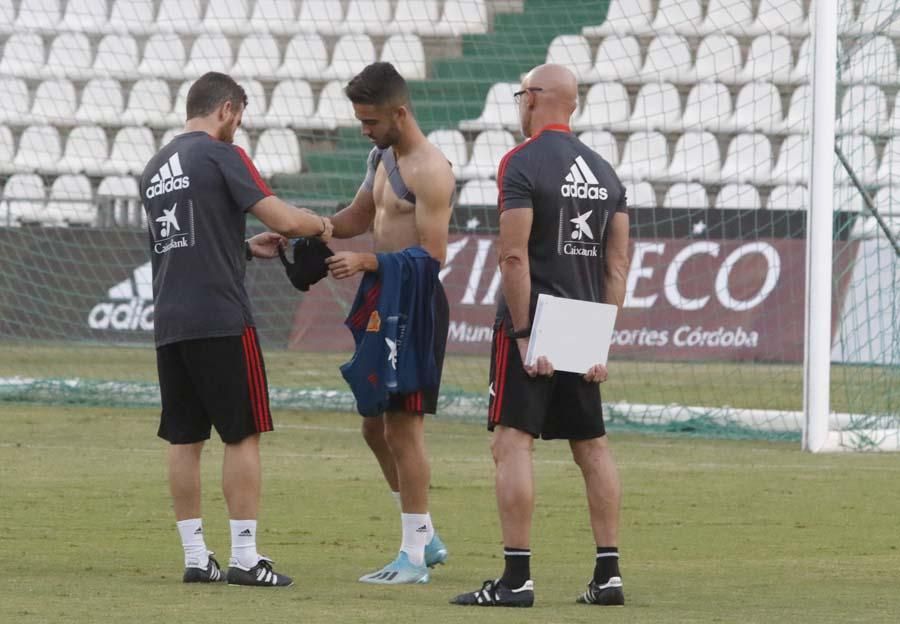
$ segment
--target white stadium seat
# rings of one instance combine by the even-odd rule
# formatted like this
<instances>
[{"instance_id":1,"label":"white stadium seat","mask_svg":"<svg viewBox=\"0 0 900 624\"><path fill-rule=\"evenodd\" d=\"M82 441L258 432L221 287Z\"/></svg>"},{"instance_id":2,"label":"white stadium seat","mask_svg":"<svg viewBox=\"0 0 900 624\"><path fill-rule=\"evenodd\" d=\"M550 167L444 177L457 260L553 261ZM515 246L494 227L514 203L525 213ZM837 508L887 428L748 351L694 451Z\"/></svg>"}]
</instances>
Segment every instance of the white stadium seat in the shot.
<instances>
[{"instance_id":1,"label":"white stadium seat","mask_svg":"<svg viewBox=\"0 0 900 624\"><path fill-rule=\"evenodd\" d=\"M840 75L841 81L848 84L859 83L896 84L898 80L898 68L895 48L891 39L885 36L878 35L868 40L858 48L851 52L850 59L845 69Z\"/></svg>"},{"instance_id":2,"label":"white stadium seat","mask_svg":"<svg viewBox=\"0 0 900 624\"><path fill-rule=\"evenodd\" d=\"M774 33L790 36L804 36L809 34L810 30L804 11L803 0L760 0L756 18L751 26L748 34L755 35Z\"/></svg>"},{"instance_id":3,"label":"white stadium seat","mask_svg":"<svg viewBox=\"0 0 900 624\"><path fill-rule=\"evenodd\" d=\"M248 102L242 116L242 126L249 128L255 128L265 124L265 118L268 110L267 101L265 90L261 82L250 79L246 79L239 82L245 91Z\"/></svg>"},{"instance_id":4,"label":"white stadium seat","mask_svg":"<svg viewBox=\"0 0 900 624\"><path fill-rule=\"evenodd\" d=\"M91 45L87 35L80 33L62 33L55 37L51 44L47 61L41 73L45 77L66 78L72 80L83 80L91 75L92 55Z\"/></svg>"},{"instance_id":5,"label":"white stadium seat","mask_svg":"<svg viewBox=\"0 0 900 624\"><path fill-rule=\"evenodd\" d=\"M376 58L374 45L368 35L362 34L345 34L340 37L335 44L330 65L326 69L323 77L330 80L348 80L356 75Z\"/></svg>"},{"instance_id":6,"label":"white stadium seat","mask_svg":"<svg viewBox=\"0 0 900 624\"><path fill-rule=\"evenodd\" d=\"M488 31L488 10L485 0L444 0L444 7L441 20L436 26L435 31L436 35L457 37L464 34L482 34Z\"/></svg>"},{"instance_id":7,"label":"white stadium seat","mask_svg":"<svg viewBox=\"0 0 900 624\"><path fill-rule=\"evenodd\" d=\"M858 135L845 135L837 138L837 143L858 179L864 185L872 184L876 181L877 173L877 157L874 143L870 137ZM851 184L849 175L840 161L835 158L835 184Z\"/></svg>"},{"instance_id":8,"label":"white stadium seat","mask_svg":"<svg viewBox=\"0 0 900 624\"><path fill-rule=\"evenodd\" d=\"M185 123L185 111L181 110L179 114L173 116L171 93L167 82L161 79L140 79L132 86L122 118L122 123L129 125L147 125L153 127L166 127L175 123Z\"/></svg>"},{"instance_id":9,"label":"white stadium seat","mask_svg":"<svg viewBox=\"0 0 900 624\"><path fill-rule=\"evenodd\" d=\"M889 122L890 135L894 136L900 134L900 91L898 91L893 103L892 112Z\"/></svg>"},{"instance_id":10,"label":"white stadium seat","mask_svg":"<svg viewBox=\"0 0 900 624\"><path fill-rule=\"evenodd\" d=\"M393 20L388 26L388 32L411 32L424 36L435 35L437 24L440 19L440 4L438 0L398 0Z\"/></svg>"},{"instance_id":11,"label":"white stadium seat","mask_svg":"<svg viewBox=\"0 0 900 624\"><path fill-rule=\"evenodd\" d=\"M611 132L603 130L590 130L580 134L579 139L586 145L597 153L611 164L614 168L618 166L619 162L619 152L617 142L614 136Z\"/></svg>"},{"instance_id":12,"label":"white stadium seat","mask_svg":"<svg viewBox=\"0 0 900 624\"><path fill-rule=\"evenodd\" d=\"M664 83L650 83L642 86L636 97L633 111L626 128L632 130L663 130L681 128L681 116L680 97L677 90L672 84Z\"/></svg>"},{"instance_id":13,"label":"white stadium seat","mask_svg":"<svg viewBox=\"0 0 900 624\"><path fill-rule=\"evenodd\" d=\"M786 136L782 144L772 172L772 183L777 184L791 184L806 183L809 175L810 157L809 141L806 135L802 134Z\"/></svg>"},{"instance_id":14,"label":"white stadium seat","mask_svg":"<svg viewBox=\"0 0 900 624\"><path fill-rule=\"evenodd\" d=\"M19 225L23 223L38 223L49 221L45 211L46 190L41 177L36 174L22 173L11 176L6 182L3 192L3 199L12 225ZM7 211L0 210L0 215Z\"/></svg>"},{"instance_id":15,"label":"white stadium seat","mask_svg":"<svg viewBox=\"0 0 900 624\"><path fill-rule=\"evenodd\" d=\"M736 82L742 69L742 60L740 44L734 35L724 35L712 34L705 37L701 42L698 48L694 72L694 77L699 81L716 81L728 84Z\"/></svg>"},{"instance_id":16,"label":"white stadium seat","mask_svg":"<svg viewBox=\"0 0 900 624\"><path fill-rule=\"evenodd\" d=\"M23 125L28 123L30 107L30 96L26 81L22 78L0 77L0 92L3 96L0 100L0 124Z\"/></svg>"},{"instance_id":17,"label":"white stadium seat","mask_svg":"<svg viewBox=\"0 0 900 624\"><path fill-rule=\"evenodd\" d=\"M497 182L493 180L479 179L474 179L466 182L462 187L457 201L457 205L464 206L496 206L498 201L498 191Z\"/></svg>"},{"instance_id":18,"label":"white stadium seat","mask_svg":"<svg viewBox=\"0 0 900 624\"><path fill-rule=\"evenodd\" d=\"M265 117L258 121L259 125L266 127L302 127L306 119L314 115L315 109L315 102L312 90L308 82L304 80L282 80L275 87L272 93L272 98Z\"/></svg>"},{"instance_id":19,"label":"white stadium seat","mask_svg":"<svg viewBox=\"0 0 900 624\"><path fill-rule=\"evenodd\" d=\"M45 126L29 126L24 130L19 139L19 146L13 164L16 171L32 172L53 173L57 172L57 166L62 154L61 139L56 127L43 125Z\"/></svg>"},{"instance_id":20,"label":"white stadium seat","mask_svg":"<svg viewBox=\"0 0 900 624\"><path fill-rule=\"evenodd\" d=\"M787 133L794 134L806 133L811 126L812 110L812 99L810 93L810 85L804 84L795 88L792 94L787 115L783 127L783 131Z\"/></svg>"},{"instance_id":21,"label":"white stadium seat","mask_svg":"<svg viewBox=\"0 0 900 624\"><path fill-rule=\"evenodd\" d=\"M651 41L647 49L647 54L641 70L641 79L646 82L664 81L679 82L692 82L694 74L692 58L687 40L682 35L660 35Z\"/></svg>"},{"instance_id":22,"label":"white stadium seat","mask_svg":"<svg viewBox=\"0 0 900 624\"><path fill-rule=\"evenodd\" d=\"M388 32L392 18L392 8L390 0L349 0L345 17L340 26L340 32L347 33L368 34L382 36Z\"/></svg>"},{"instance_id":23,"label":"white stadium seat","mask_svg":"<svg viewBox=\"0 0 900 624\"><path fill-rule=\"evenodd\" d=\"M782 131L784 127L784 120L781 99L778 89L774 84L766 82L752 82L743 86L737 96L735 104L734 115L726 127L731 130L740 132L757 130L768 133L777 133Z\"/></svg>"},{"instance_id":24,"label":"white stadium seat","mask_svg":"<svg viewBox=\"0 0 900 624\"><path fill-rule=\"evenodd\" d=\"M99 184L97 190L97 197L130 198L137 199L139 196L139 188L137 180L130 176L106 176Z\"/></svg>"},{"instance_id":25,"label":"white stadium seat","mask_svg":"<svg viewBox=\"0 0 900 624\"><path fill-rule=\"evenodd\" d=\"M114 0L111 11L109 20L105 28L107 32L119 34L145 34L153 31L155 27L155 0Z\"/></svg>"},{"instance_id":26,"label":"white stadium seat","mask_svg":"<svg viewBox=\"0 0 900 624\"><path fill-rule=\"evenodd\" d=\"M81 94L80 104L75 114L75 119L78 123L110 125L116 125L121 123L124 109L124 101L121 86L116 80L105 78L99 78L88 81L82 89Z\"/></svg>"},{"instance_id":27,"label":"white stadium seat","mask_svg":"<svg viewBox=\"0 0 900 624\"><path fill-rule=\"evenodd\" d=\"M63 30L94 35L107 32L108 12L108 3L104 0L67 0L65 11L60 27Z\"/></svg>"},{"instance_id":28,"label":"white stadium seat","mask_svg":"<svg viewBox=\"0 0 900 624\"><path fill-rule=\"evenodd\" d=\"M244 38L239 47L235 62L230 72L233 77L238 78L268 79L274 78L280 63L280 53L278 45L273 35L263 34L261 35L251 35Z\"/></svg>"},{"instance_id":29,"label":"white stadium seat","mask_svg":"<svg viewBox=\"0 0 900 624\"><path fill-rule=\"evenodd\" d=\"M698 35L699 27L702 22L702 10L699 0L659 0L654 20L651 29L657 33L674 33L694 37Z\"/></svg>"},{"instance_id":30,"label":"white stadium seat","mask_svg":"<svg viewBox=\"0 0 900 624\"><path fill-rule=\"evenodd\" d=\"M100 77L109 77L121 79L134 79L138 64L138 47L134 38L128 35L107 35L100 40L92 68L95 76Z\"/></svg>"},{"instance_id":31,"label":"white stadium seat","mask_svg":"<svg viewBox=\"0 0 900 624\"><path fill-rule=\"evenodd\" d=\"M862 0L858 17L852 28L847 30L847 34L867 35L875 33L888 34L893 36L900 35L900 14L895 3L889 0Z\"/></svg>"},{"instance_id":32,"label":"white stadium seat","mask_svg":"<svg viewBox=\"0 0 900 624\"><path fill-rule=\"evenodd\" d=\"M288 43L282 65L276 71L276 77L280 79L291 78L304 78L312 80L320 80L324 76L329 62L328 53L323 39L318 33L298 33Z\"/></svg>"},{"instance_id":33,"label":"white stadium seat","mask_svg":"<svg viewBox=\"0 0 900 624\"><path fill-rule=\"evenodd\" d=\"M763 81L772 81L778 83L790 83L792 70L794 66L790 42L786 37L779 35L762 35L753 39L748 52L746 62L738 77L740 82Z\"/></svg>"},{"instance_id":34,"label":"white stadium seat","mask_svg":"<svg viewBox=\"0 0 900 624\"><path fill-rule=\"evenodd\" d=\"M227 36L223 34L201 34L194 42L191 48L189 58L183 69L183 76L190 80L196 79L210 71L218 71L224 73L230 71L234 61L234 55L231 45Z\"/></svg>"},{"instance_id":35,"label":"white stadium seat","mask_svg":"<svg viewBox=\"0 0 900 624\"><path fill-rule=\"evenodd\" d=\"M178 135L184 133L184 128L178 127L174 128L171 128L165 131L160 140L158 149L161 150L166 146Z\"/></svg>"},{"instance_id":36,"label":"white stadium seat","mask_svg":"<svg viewBox=\"0 0 900 624\"><path fill-rule=\"evenodd\" d=\"M0 126L0 175L7 175L15 171L13 163L15 152L15 141L11 129L5 126ZM0 224L2 224L3 215L0 213Z\"/></svg>"},{"instance_id":37,"label":"white stadium seat","mask_svg":"<svg viewBox=\"0 0 900 624\"><path fill-rule=\"evenodd\" d=\"M780 185L773 187L769 194L766 206L767 210L806 210L809 203L809 195L806 187L799 185Z\"/></svg>"},{"instance_id":38,"label":"white stadium seat","mask_svg":"<svg viewBox=\"0 0 900 624\"><path fill-rule=\"evenodd\" d=\"M333 130L340 127L350 127L358 124L352 105L343 92L344 83L340 81L332 81L327 83L320 93L315 116L304 120L302 128Z\"/></svg>"},{"instance_id":39,"label":"white stadium seat","mask_svg":"<svg viewBox=\"0 0 900 624\"><path fill-rule=\"evenodd\" d=\"M713 183L718 182L720 176L721 160L718 143L714 135L708 132L689 132L680 136L675 145L670 165L664 179L675 181L696 181L704 183Z\"/></svg>"},{"instance_id":40,"label":"white stadium seat","mask_svg":"<svg viewBox=\"0 0 900 624\"><path fill-rule=\"evenodd\" d=\"M392 63L400 74L407 80L423 80L426 76L426 57L422 42L417 34L395 34L388 37L383 46L380 60Z\"/></svg>"},{"instance_id":41,"label":"white stadium seat","mask_svg":"<svg viewBox=\"0 0 900 624\"><path fill-rule=\"evenodd\" d=\"M14 0L0 0L0 34L7 35L15 32L15 11Z\"/></svg>"},{"instance_id":42,"label":"white stadium seat","mask_svg":"<svg viewBox=\"0 0 900 624\"><path fill-rule=\"evenodd\" d=\"M138 75L142 77L158 77L170 80L180 80L184 78L184 69L186 61L186 53L181 37L177 34L165 32L151 35L144 46L143 57L138 67Z\"/></svg>"},{"instance_id":43,"label":"white stadium seat","mask_svg":"<svg viewBox=\"0 0 900 624\"><path fill-rule=\"evenodd\" d=\"M691 209L709 209L709 199L705 187L701 184L694 182L686 183L680 182L672 185L666 192L662 204L662 208Z\"/></svg>"},{"instance_id":44,"label":"white stadium seat","mask_svg":"<svg viewBox=\"0 0 900 624\"><path fill-rule=\"evenodd\" d=\"M305 32L317 32L324 35L331 35L338 34L344 18L342 3L331 0L304 0L300 7L298 19L298 27Z\"/></svg>"},{"instance_id":45,"label":"white stadium seat","mask_svg":"<svg viewBox=\"0 0 900 624\"><path fill-rule=\"evenodd\" d=\"M0 62L0 75L30 78L35 78L41 75L44 67L45 57L45 52L43 40L39 34L31 32L16 32L7 39L3 48L3 56Z\"/></svg>"},{"instance_id":46,"label":"white stadium seat","mask_svg":"<svg viewBox=\"0 0 900 624\"><path fill-rule=\"evenodd\" d=\"M245 34L251 30L248 20L250 0L208 0L207 6L202 24L204 30L211 33L220 32L235 35Z\"/></svg>"},{"instance_id":47,"label":"white stadium seat","mask_svg":"<svg viewBox=\"0 0 900 624\"><path fill-rule=\"evenodd\" d=\"M722 186L716 197L714 205L715 209L724 209L757 210L761 208L761 201L759 193L756 187L750 184L727 184Z\"/></svg>"},{"instance_id":48,"label":"white stadium seat","mask_svg":"<svg viewBox=\"0 0 900 624\"><path fill-rule=\"evenodd\" d=\"M812 37L807 37L802 43L798 52L797 62L791 72L789 80L790 84L806 84L811 82L812 63L811 62L811 48ZM840 58L842 47L838 39L838 58Z\"/></svg>"},{"instance_id":49,"label":"white stadium seat","mask_svg":"<svg viewBox=\"0 0 900 624\"><path fill-rule=\"evenodd\" d=\"M900 185L900 137L896 136L892 136L888 141L884 147L880 164L876 176L877 183L883 185Z\"/></svg>"},{"instance_id":50,"label":"white stadium seat","mask_svg":"<svg viewBox=\"0 0 900 624\"><path fill-rule=\"evenodd\" d=\"M47 123L61 125L73 125L75 120L76 92L73 84L69 80L61 79L57 80L48 80L40 83L36 89L29 118L30 123L39 124Z\"/></svg>"},{"instance_id":51,"label":"white stadium seat","mask_svg":"<svg viewBox=\"0 0 900 624\"><path fill-rule=\"evenodd\" d=\"M722 33L739 36L744 36L748 33L753 22L753 9L751 0L710 0L705 18L699 28L699 34L717 34Z\"/></svg>"},{"instance_id":52,"label":"white stadium seat","mask_svg":"<svg viewBox=\"0 0 900 624\"><path fill-rule=\"evenodd\" d=\"M887 105L886 98L881 88L874 85L856 85L849 88L844 94L841 100L841 112L836 123L835 131L840 134L854 134L885 135L889 134Z\"/></svg>"},{"instance_id":53,"label":"white stadium seat","mask_svg":"<svg viewBox=\"0 0 900 624\"><path fill-rule=\"evenodd\" d=\"M624 180L648 180L657 176L660 172L664 173L668 167L668 147L665 137L661 133L653 131L639 131L631 134L626 141L623 150L621 159L616 170L619 177Z\"/></svg>"},{"instance_id":54,"label":"white stadium seat","mask_svg":"<svg viewBox=\"0 0 900 624\"><path fill-rule=\"evenodd\" d=\"M503 130L486 130L478 135L473 144L472 153L466 166L461 169L460 178L465 179L480 178L484 179L496 177L498 167L502 157L517 144L511 133Z\"/></svg>"},{"instance_id":55,"label":"white stadium seat","mask_svg":"<svg viewBox=\"0 0 900 624\"><path fill-rule=\"evenodd\" d=\"M607 36L597 48L593 67L590 74L592 81L635 82L639 80L642 63L640 45L635 37L628 35L626 36Z\"/></svg>"},{"instance_id":56,"label":"white stadium seat","mask_svg":"<svg viewBox=\"0 0 900 624\"><path fill-rule=\"evenodd\" d=\"M582 33L587 36L630 35L630 34L643 35L651 32L651 21L653 17L653 0L611 0L605 21L601 24L583 27Z\"/></svg>"},{"instance_id":57,"label":"white stadium seat","mask_svg":"<svg viewBox=\"0 0 900 624\"><path fill-rule=\"evenodd\" d=\"M625 181L624 185L626 189L626 200L628 208L653 208L657 207L657 203L656 194L651 184L646 181Z\"/></svg>"},{"instance_id":58,"label":"white stadium seat","mask_svg":"<svg viewBox=\"0 0 900 624\"><path fill-rule=\"evenodd\" d=\"M61 175L55 179L51 186L46 211L50 218L59 223L65 223L71 225L92 225L96 220L96 208L94 204L90 180L85 175Z\"/></svg>"},{"instance_id":59,"label":"white stadium seat","mask_svg":"<svg viewBox=\"0 0 900 624\"><path fill-rule=\"evenodd\" d=\"M248 156L252 158L254 153L252 149L249 134L244 129L239 127L236 131L233 138L232 144L241 147L246 152ZM177 129L179 133L183 132L183 129Z\"/></svg>"},{"instance_id":60,"label":"white stadium seat","mask_svg":"<svg viewBox=\"0 0 900 624\"><path fill-rule=\"evenodd\" d=\"M249 22L249 29L253 32L280 35L290 35L298 31L299 27L297 20L297 3L293 0L255 0Z\"/></svg>"},{"instance_id":61,"label":"white stadium seat","mask_svg":"<svg viewBox=\"0 0 900 624\"><path fill-rule=\"evenodd\" d=\"M900 188L896 187L885 187L878 191L874 199L875 210L882 216L895 217L900 217ZM853 190L856 191L855 187Z\"/></svg>"},{"instance_id":62,"label":"white stadium seat","mask_svg":"<svg viewBox=\"0 0 900 624\"><path fill-rule=\"evenodd\" d=\"M301 171L301 157L300 146L296 135L293 130L285 129L268 129L262 132L257 143L255 154L255 163L261 175L268 177L277 174L295 174Z\"/></svg>"},{"instance_id":63,"label":"white stadium seat","mask_svg":"<svg viewBox=\"0 0 900 624\"><path fill-rule=\"evenodd\" d=\"M200 0L161 0L155 22L155 29L161 32L174 32L184 34L193 34L201 31L201 22L202 8Z\"/></svg>"},{"instance_id":64,"label":"white stadium seat","mask_svg":"<svg viewBox=\"0 0 900 624\"><path fill-rule=\"evenodd\" d=\"M62 157L57 164L57 170L63 173L84 173L88 175L96 175L101 174L109 153L109 146L106 133L102 127L90 125L81 125L74 128L69 134Z\"/></svg>"},{"instance_id":65,"label":"white stadium seat","mask_svg":"<svg viewBox=\"0 0 900 624\"><path fill-rule=\"evenodd\" d=\"M517 129L520 124L518 113L518 108L515 102L513 94L519 90L519 83L503 83L493 84L487 94L482 112L477 119L460 121L459 128L463 130L479 130L508 128Z\"/></svg>"},{"instance_id":66,"label":"white stadium seat","mask_svg":"<svg viewBox=\"0 0 900 624\"><path fill-rule=\"evenodd\" d=\"M15 23L16 32L28 31L33 32L37 31L51 33L57 30L62 16L60 0L25 0L20 3L19 11Z\"/></svg>"},{"instance_id":67,"label":"white stadium seat","mask_svg":"<svg viewBox=\"0 0 900 624\"><path fill-rule=\"evenodd\" d=\"M708 130L717 132L727 126L733 113L731 95L728 89L724 84L716 82L698 82L691 90L688 95L681 123L684 130Z\"/></svg>"},{"instance_id":68,"label":"white stadium seat","mask_svg":"<svg viewBox=\"0 0 900 624\"><path fill-rule=\"evenodd\" d=\"M101 168L104 175L120 175L128 173L140 175L149 160L157 152L152 133L148 127L123 127L115 135L109 159Z\"/></svg>"},{"instance_id":69,"label":"white stadium seat","mask_svg":"<svg viewBox=\"0 0 900 624\"><path fill-rule=\"evenodd\" d=\"M594 73L590 46L586 38L581 35L566 34L556 36L549 45L545 62L563 65L571 70L575 75L578 82L585 83L596 82L598 78Z\"/></svg>"},{"instance_id":70,"label":"white stadium seat","mask_svg":"<svg viewBox=\"0 0 900 624\"><path fill-rule=\"evenodd\" d=\"M573 127L579 130L590 129L610 129L626 123L630 115L629 98L624 86L616 82L601 82L595 84L589 89L581 113L573 123Z\"/></svg>"},{"instance_id":71,"label":"white stadium seat","mask_svg":"<svg viewBox=\"0 0 900 624\"><path fill-rule=\"evenodd\" d=\"M772 165L772 154L771 145L768 138L765 134L758 133L754 134L739 134L734 137L728 146L724 163L721 170L720 179L724 182L762 184L767 184L771 181Z\"/></svg>"},{"instance_id":72,"label":"white stadium seat","mask_svg":"<svg viewBox=\"0 0 900 624\"><path fill-rule=\"evenodd\" d=\"M453 168L454 175L459 176L462 169L468 162L468 154L466 141L460 130L448 129L439 129L429 133L427 138L432 144L440 150L451 164Z\"/></svg>"},{"instance_id":73,"label":"white stadium seat","mask_svg":"<svg viewBox=\"0 0 900 624\"><path fill-rule=\"evenodd\" d=\"M833 211L857 214L866 212L864 199L856 187L848 185L836 185L834 188L834 196Z\"/></svg>"}]
</instances>

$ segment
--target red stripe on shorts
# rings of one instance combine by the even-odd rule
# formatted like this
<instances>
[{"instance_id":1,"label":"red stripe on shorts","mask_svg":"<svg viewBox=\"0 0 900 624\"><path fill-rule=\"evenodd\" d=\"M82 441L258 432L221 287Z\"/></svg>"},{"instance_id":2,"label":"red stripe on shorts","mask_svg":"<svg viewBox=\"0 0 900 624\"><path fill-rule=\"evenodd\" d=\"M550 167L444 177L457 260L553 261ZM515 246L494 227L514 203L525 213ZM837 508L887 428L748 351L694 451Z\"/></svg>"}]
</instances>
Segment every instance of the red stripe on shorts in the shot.
<instances>
[{"instance_id":1,"label":"red stripe on shorts","mask_svg":"<svg viewBox=\"0 0 900 624\"><path fill-rule=\"evenodd\" d=\"M259 346L255 328L247 327L244 332L243 339L248 380L251 408L257 432L271 431L273 427L266 389L265 378L261 363Z\"/></svg>"},{"instance_id":2,"label":"red stripe on shorts","mask_svg":"<svg viewBox=\"0 0 900 624\"><path fill-rule=\"evenodd\" d=\"M493 416L493 423L500 423L502 411L503 395L505 387L509 350L509 340L501 323L499 330L497 366L498 371L495 390L495 400Z\"/></svg>"}]
</instances>

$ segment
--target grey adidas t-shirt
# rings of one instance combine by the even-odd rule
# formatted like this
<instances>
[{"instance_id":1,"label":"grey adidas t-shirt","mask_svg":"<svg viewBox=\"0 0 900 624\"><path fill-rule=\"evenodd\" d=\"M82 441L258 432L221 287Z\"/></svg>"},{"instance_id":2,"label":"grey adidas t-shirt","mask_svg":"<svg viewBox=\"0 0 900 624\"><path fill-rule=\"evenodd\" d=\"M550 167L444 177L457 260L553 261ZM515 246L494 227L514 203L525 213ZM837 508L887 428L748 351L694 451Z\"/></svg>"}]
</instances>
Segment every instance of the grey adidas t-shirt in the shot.
<instances>
[{"instance_id":1,"label":"grey adidas t-shirt","mask_svg":"<svg viewBox=\"0 0 900 624\"><path fill-rule=\"evenodd\" d=\"M246 226L246 212L256 203L272 193L245 152L238 146L220 141L202 131L178 135L151 159L141 176L140 191L148 222L153 279L155 341L157 346L193 339L242 334L246 326L253 324L249 301L243 282L246 266L243 248Z\"/></svg>"},{"instance_id":2,"label":"grey adidas t-shirt","mask_svg":"<svg viewBox=\"0 0 900 624\"><path fill-rule=\"evenodd\" d=\"M609 163L574 136L567 126L548 126L536 135L507 153L501 161L498 172L498 208L501 213L505 210L527 208L533 209L533 220L528 247L531 284L530 317L532 321L538 296L542 293L568 298L597 302L604 302L605 252L609 222L615 213L627 211L625 189ZM505 301L501 294L496 317L512 326Z\"/></svg>"}]
</instances>

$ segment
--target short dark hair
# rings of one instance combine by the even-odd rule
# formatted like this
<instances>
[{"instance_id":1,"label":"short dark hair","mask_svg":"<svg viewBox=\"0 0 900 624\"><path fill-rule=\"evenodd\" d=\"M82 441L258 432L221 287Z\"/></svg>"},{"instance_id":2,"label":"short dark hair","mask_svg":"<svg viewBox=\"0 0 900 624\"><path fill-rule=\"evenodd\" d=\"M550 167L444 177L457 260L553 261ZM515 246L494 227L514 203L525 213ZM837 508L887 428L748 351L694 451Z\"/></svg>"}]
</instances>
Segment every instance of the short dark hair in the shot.
<instances>
[{"instance_id":1,"label":"short dark hair","mask_svg":"<svg viewBox=\"0 0 900 624\"><path fill-rule=\"evenodd\" d=\"M367 66L349 82L345 88L345 94L354 104L359 104L380 106L389 103L396 103L402 105L409 105L409 90L405 80L390 62L376 62Z\"/></svg>"},{"instance_id":2,"label":"short dark hair","mask_svg":"<svg viewBox=\"0 0 900 624\"><path fill-rule=\"evenodd\" d=\"M188 92L186 108L187 119L206 116L214 111L225 102L230 101L234 107L246 107L248 103L246 92L232 77L223 73L215 72L208 72L193 83Z\"/></svg>"}]
</instances>

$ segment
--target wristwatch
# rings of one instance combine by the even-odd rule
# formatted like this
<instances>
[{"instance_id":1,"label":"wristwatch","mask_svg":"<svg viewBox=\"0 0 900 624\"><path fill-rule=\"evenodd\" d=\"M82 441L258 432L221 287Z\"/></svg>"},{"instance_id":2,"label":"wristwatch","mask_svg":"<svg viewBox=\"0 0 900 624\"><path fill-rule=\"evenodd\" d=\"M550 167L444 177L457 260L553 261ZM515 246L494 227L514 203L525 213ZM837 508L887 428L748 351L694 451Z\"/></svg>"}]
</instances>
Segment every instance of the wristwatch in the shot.
<instances>
[{"instance_id":1,"label":"wristwatch","mask_svg":"<svg viewBox=\"0 0 900 624\"><path fill-rule=\"evenodd\" d=\"M245 257L248 262L253 260L253 255L249 241L250 240L244 240L244 251Z\"/></svg>"}]
</instances>

